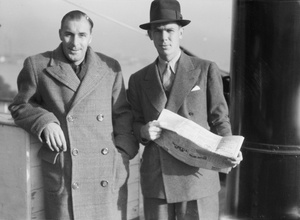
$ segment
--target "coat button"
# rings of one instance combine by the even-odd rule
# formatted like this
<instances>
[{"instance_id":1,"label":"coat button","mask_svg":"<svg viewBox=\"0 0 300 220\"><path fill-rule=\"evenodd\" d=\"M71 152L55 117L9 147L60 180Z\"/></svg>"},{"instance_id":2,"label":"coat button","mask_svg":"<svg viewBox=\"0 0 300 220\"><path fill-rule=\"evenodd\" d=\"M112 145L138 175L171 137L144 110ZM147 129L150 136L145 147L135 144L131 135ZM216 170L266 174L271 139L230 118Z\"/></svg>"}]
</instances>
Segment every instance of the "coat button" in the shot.
<instances>
[{"instance_id":1,"label":"coat button","mask_svg":"<svg viewBox=\"0 0 300 220\"><path fill-rule=\"evenodd\" d=\"M73 122L74 120L74 119L70 114L69 116L68 114L67 119L69 122Z\"/></svg>"},{"instance_id":2,"label":"coat button","mask_svg":"<svg viewBox=\"0 0 300 220\"><path fill-rule=\"evenodd\" d=\"M109 151L108 148L103 148L101 151L101 152L103 155L107 155Z\"/></svg>"},{"instance_id":3,"label":"coat button","mask_svg":"<svg viewBox=\"0 0 300 220\"><path fill-rule=\"evenodd\" d=\"M103 187L107 187L108 185L108 181L104 181L106 180L102 181L101 182L101 186Z\"/></svg>"},{"instance_id":4,"label":"coat button","mask_svg":"<svg viewBox=\"0 0 300 220\"><path fill-rule=\"evenodd\" d=\"M78 182L74 182L73 184L72 182L72 189L76 190L77 189L79 188L79 183Z\"/></svg>"},{"instance_id":5,"label":"coat button","mask_svg":"<svg viewBox=\"0 0 300 220\"><path fill-rule=\"evenodd\" d=\"M103 114L99 114L98 116L97 114L97 120L101 122L104 120L104 115Z\"/></svg>"},{"instance_id":6,"label":"coat button","mask_svg":"<svg viewBox=\"0 0 300 220\"><path fill-rule=\"evenodd\" d=\"M72 150L72 154L73 156L77 156L79 152L80 151L76 148Z\"/></svg>"},{"instance_id":7,"label":"coat button","mask_svg":"<svg viewBox=\"0 0 300 220\"><path fill-rule=\"evenodd\" d=\"M193 116L195 114L192 112L187 113L190 115L188 116Z\"/></svg>"}]
</instances>

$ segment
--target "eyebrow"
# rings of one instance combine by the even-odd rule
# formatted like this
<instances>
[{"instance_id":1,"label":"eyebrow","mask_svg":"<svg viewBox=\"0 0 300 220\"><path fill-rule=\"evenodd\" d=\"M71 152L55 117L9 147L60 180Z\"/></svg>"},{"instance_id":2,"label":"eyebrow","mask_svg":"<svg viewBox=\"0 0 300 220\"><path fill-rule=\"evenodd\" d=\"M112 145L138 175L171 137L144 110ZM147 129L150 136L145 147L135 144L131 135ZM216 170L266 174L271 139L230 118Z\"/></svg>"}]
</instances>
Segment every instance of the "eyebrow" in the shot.
<instances>
[{"instance_id":1,"label":"eyebrow","mask_svg":"<svg viewBox=\"0 0 300 220\"><path fill-rule=\"evenodd\" d=\"M173 26L172 27L162 26L155 26L157 27L153 27L152 30L162 31L165 30L173 30L177 28Z\"/></svg>"},{"instance_id":2,"label":"eyebrow","mask_svg":"<svg viewBox=\"0 0 300 220\"><path fill-rule=\"evenodd\" d=\"M64 34L69 34L74 35L76 34L71 31L67 29L64 31ZM88 35L88 33L86 32L80 32L77 34L82 35Z\"/></svg>"}]
</instances>

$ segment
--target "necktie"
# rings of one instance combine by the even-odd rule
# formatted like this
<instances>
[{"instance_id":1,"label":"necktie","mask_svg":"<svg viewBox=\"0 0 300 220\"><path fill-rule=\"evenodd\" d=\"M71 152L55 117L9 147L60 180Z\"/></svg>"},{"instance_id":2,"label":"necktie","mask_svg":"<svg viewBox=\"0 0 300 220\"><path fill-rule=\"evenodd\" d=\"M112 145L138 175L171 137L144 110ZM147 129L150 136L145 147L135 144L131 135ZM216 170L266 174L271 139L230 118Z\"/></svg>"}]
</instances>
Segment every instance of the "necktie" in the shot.
<instances>
[{"instance_id":1,"label":"necktie","mask_svg":"<svg viewBox=\"0 0 300 220\"><path fill-rule=\"evenodd\" d=\"M162 75L163 86L166 91L170 91L172 85L172 81L173 77L172 71L169 62L168 64L167 62L166 67Z\"/></svg>"},{"instance_id":2,"label":"necktie","mask_svg":"<svg viewBox=\"0 0 300 220\"><path fill-rule=\"evenodd\" d=\"M72 65L72 67L78 78L81 80L83 79L84 73L82 70L82 69L81 65Z\"/></svg>"}]
</instances>

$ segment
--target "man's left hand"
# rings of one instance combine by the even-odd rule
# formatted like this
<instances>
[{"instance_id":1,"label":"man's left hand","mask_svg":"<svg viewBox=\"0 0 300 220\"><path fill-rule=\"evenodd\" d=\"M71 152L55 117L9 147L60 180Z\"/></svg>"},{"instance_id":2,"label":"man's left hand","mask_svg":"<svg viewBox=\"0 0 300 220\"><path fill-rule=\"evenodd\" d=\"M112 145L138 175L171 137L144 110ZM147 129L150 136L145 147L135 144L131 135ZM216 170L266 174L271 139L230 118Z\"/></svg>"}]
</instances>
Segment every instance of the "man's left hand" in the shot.
<instances>
[{"instance_id":1,"label":"man's left hand","mask_svg":"<svg viewBox=\"0 0 300 220\"><path fill-rule=\"evenodd\" d=\"M235 158L229 158L228 161L230 165L234 168L238 165L240 164L240 163L243 159L242 153L241 151L237 154L239 155Z\"/></svg>"}]
</instances>

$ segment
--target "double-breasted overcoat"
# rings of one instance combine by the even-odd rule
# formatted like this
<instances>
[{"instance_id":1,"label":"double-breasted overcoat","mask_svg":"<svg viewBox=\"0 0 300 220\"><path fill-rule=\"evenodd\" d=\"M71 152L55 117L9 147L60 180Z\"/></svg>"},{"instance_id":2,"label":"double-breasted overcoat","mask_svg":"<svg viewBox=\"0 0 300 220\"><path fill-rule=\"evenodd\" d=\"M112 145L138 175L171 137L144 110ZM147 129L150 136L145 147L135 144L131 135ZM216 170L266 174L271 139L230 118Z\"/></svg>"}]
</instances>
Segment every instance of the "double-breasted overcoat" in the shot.
<instances>
[{"instance_id":1,"label":"double-breasted overcoat","mask_svg":"<svg viewBox=\"0 0 300 220\"><path fill-rule=\"evenodd\" d=\"M219 176L217 172L190 166L176 159L161 147L152 141L145 143L140 136L140 131L141 127L150 121L155 120L159 117L160 112L165 108L193 121L215 133L223 136L232 134L228 116L228 108L223 93L222 79L218 68L216 64L212 62L189 56L182 52L176 72L174 81L168 99L167 98L163 89L159 73L157 69L156 61L137 72L130 77L129 83L128 98L133 110L134 120L134 133L141 143L146 144L142 157L141 170L141 183L143 195L149 198L160 198L165 199L170 203L180 202L199 199L216 194L220 190ZM192 88L198 88L196 91Z\"/></svg>"},{"instance_id":2,"label":"double-breasted overcoat","mask_svg":"<svg viewBox=\"0 0 300 220\"><path fill-rule=\"evenodd\" d=\"M126 182L128 175L129 158L133 158L137 152L136 140L132 134L132 116L127 99L120 66L117 61L100 53L96 53L89 47L85 57L86 74L82 81L79 80L63 54L61 45L55 50L32 56L26 59L18 78L18 93L10 107L15 123L43 141L41 134L47 123L54 122L60 125L65 135L67 143L67 152L57 154L48 149L45 144L41 148L39 154L42 160L42 169L44 178L46 219L84 219L121 219L121 215L126 216L127 193ZM122 153L116 149L116 145L128 154Z\"/></svg>"}]
</instances>

